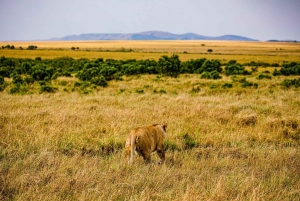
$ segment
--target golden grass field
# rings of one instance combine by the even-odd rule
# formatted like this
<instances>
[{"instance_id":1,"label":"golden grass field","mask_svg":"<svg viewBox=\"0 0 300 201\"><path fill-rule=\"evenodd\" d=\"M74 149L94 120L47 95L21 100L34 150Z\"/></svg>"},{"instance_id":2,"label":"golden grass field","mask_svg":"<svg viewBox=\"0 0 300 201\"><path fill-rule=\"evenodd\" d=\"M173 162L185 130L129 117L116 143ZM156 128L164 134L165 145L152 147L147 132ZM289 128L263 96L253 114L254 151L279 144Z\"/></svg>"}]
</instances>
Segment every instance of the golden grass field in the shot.
<instances>
[{"instance_id":1,"label":"golden grass field","mask_svg":"<svg viewBox=\"0 0 300 201\"><path fill-rule=\"evenodd\" d=\"M241 63L246 63L252 61L262 61L270 63L281 63L285 61L289 62L294 61L300 61L300 43L283 43L261 42L249 42L215 41L72 41L68 42L62 41L50 41L40 42L35 41L31 42L0 42L0 47L8 45L14 45L16 49L14 50L0 49L0 56L23 58L33 58L37 57L46 58L52 58L64 56L69 56L75 58L90 58L88 59L101 58L108 59L108 58L124 60L125 59L153 59L158 60L162 55L175 53L179 55L182 61L199 58L218 59L223 62L227 62L230 60L236 60ZM30 45L34 45L38 47L38 49L34 51L30 50L25 50ZM79 51L72 51L70 47L79 47ZM207 49L213 49L213 53L207 53ZM19 50L18 47L23 47L24 50ZM132 50L132 52L127 52L125 51Z\"/></svg>"},{"instance_id":2,"label":"golden grass field","mask_svg":"<svg viewBox=\"0 0 300 201\"><path fill-rule=\"evenodd\" d=\"M222 88L223 83L232 82L231 77L224 76L219 80L202 80L199 75L181 75L177 78L149 75L123 77L124 81L110 81L107 88L99 87L88 95L70 91L77 79L61 77L54 81L54 85L58 87L58 92L47 94L13 95L4 90L0 95L0 200L166 200L300 200L300 109L299 88L284 88L280 84L286 77L280 76L259 80L255 78L266 68L260 68L258 72L245 78L258 84L258 88L242 88L238 82L233 82L233 88ZM166 52L177 52L180 45L191 46L189 52L196 51L192 42L175 41L176 46L162 51L164 43L171 45L172 41L156 42L133 42L136 46L126 41L114 46L114 42L96 42L110 48L141 48L140 53L55 50L50 49L78 46L72 43L36 43L42 50L31 51L19 50L0 50L0 55L20 57L23 52L25 57L35 57L52 58L54 52L66 53L77 58L82 54L93 57L103 57L102 54L120 55L120 60L127 54L133 57L140 54L151 55L160 55ZM162 165L154 164L159 158L153 153L153 165L145 165L141 157L136 157L132 166L125 165L123 151L126 137L133 128L152 123L168 123L166 146L166 162ZM237 58L238 49L247 49L240 58L259 58L255 53L251 54L251 48L262 49L261 57L272 57L269 62L297 61L297 57L299 44L259 43L232 43L230 47L235 54L180 54L180 59L184 60L184 56L205 56L215 58L219 56L224 59ZM80 49L97 48L95 43L77 42ZM270 50L278 47L287 52L271 56ZM228 42L210 42L220 49ZM149 49L143 51L142 44L149 43ZM196 42L196 44L206 43L205 49L211 47L207 42ZM161 50L156 53L147 53L157 48ZM292 75L289 79L299 78Z\"/></svg>"}]
</instances>

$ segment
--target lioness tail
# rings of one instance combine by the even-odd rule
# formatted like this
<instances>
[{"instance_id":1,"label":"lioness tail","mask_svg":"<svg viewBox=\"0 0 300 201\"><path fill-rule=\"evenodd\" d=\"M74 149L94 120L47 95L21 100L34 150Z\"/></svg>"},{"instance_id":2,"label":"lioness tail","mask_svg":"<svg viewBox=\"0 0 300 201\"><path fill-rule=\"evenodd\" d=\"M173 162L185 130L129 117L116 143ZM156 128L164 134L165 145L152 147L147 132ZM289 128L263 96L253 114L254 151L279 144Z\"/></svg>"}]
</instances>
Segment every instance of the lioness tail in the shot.
<instances>
[{"instance_id":1,"label":"lioness tail","mask_svg":"<svg viewBox=\"0 0 300 201\"><path fill-rule=\"evenodd\" d=\"M137 136L135 135L133 135L131 139L131 143L130 141L131 145L130 158L129 163L132 163L133 161L134 153L136 149L136 142Z\"/></svg>"}]
</instances>

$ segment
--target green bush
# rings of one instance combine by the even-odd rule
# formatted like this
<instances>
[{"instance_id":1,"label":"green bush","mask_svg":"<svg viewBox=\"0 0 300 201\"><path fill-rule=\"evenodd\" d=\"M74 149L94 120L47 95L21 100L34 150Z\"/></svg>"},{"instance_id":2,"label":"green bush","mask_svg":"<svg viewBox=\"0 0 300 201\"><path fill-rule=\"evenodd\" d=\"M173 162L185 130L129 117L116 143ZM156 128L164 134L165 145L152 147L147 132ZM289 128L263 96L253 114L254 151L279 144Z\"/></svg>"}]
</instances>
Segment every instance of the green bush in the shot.
<instances>
[{"instance_id":1,"label":"green bush","mask_svg":"<svg viewBox=\"0 0 300 201\"><path fill-rule=\"evenodd\" d=\"M222 85L222 88L225 88L223 89L228 88L232 88L233 84L232 86L232 83L226 83Z\"/></svg>"},{"instance_id":2,"label":"green bush","mask_svg":"<svg viewBox=\"0 0 300 201\"><path fill-rule=\"evenodd\" d=\"M114 74L118 71L115 67L110 67L112 66L104 65L106 66L102 66L101 70L99 71L100 75L102 75L105 79L106 80L108 81L113 79L114 78Z\"/></svg>"},{"instance_id":3,"label":"green bush","mask_svg":"<svg viewBox=\"0 0 300 201\"><path fill-rule=\"evenodd\" d=\"M10 74L12 73L12 69L11 69L8 67L0 67L0 76L1 76L5 77L10 78Z\"/></svg>"},{"instance_id":4,"label":"green bush","mask_svg":"<svg viewBox=\"0 0 300 201\"><path fill-rule=\"evenodd\" d=\"M204 72L210 72L217 71L218 73L222 72L221 64L219 60L205 60L202 65L197 71L197 73L202 74Z\"/></svg>"},{"instance_id":5,"label":"green bush","mask_svg":"<svg viewBox=\"0 0 300 201\"><path fill-rule=\"evenodd\" d=\"M0 92L4 90L6 88L7 84L6 84L3 76L0 76Z\"/></svg>"},{"instance_id":6,"label":"green bush","mask_svg":"<svg viewBox=\"0 0 300 201\"><path fill-rule=\"evenodd\" d=\"M5 81L3 76L0 76L0 85L3 85Z\"/></svg>"},{"instance_id":7,"label":"green bush","mask_svg":"<svg viewBox=\"0 0 300 201\"><path fill-rule=\"evenodd\" d=\"M162 89L158 90L154 89L153 92L153 93L166 94L167 93L166 90Z\"/></svg>"},{"instance_id":8,"label":"green bush","mask_svg":"<svg viewBox=\"0 0 300 201\"><path fill-rule=\"evenodd\" d=\"M40 93L53 93L57 91L57 88L52 86L51 84L44 81L41 81L39 82L40 86Z\"/></svg>"},{"instance_id":9,"label":"green bush","mask_svg":"<svg viewBox=\"0 0 300 201\"><path fill-rule=\"evenodd\" d=\"M165 74L165 75L173 77L177 77L178 76L180 72L181 62L178 55L173 54L171 57L164 55L160 58L158 62L158 66L159 70L158 70L161 74Z\"/></svg>"},{"instance_id":10,"label":"green bush","mask_svg":"<svg viewBox=\"0 0 300 201\"><path fill-rule=\"evenodd\" d=\"M296 62L292 62L288 64L284 64L282 68L281 68L278 72L276 68L273 73L274 76L279 75L286 75L284 76L293 75L300 75L300 64Z\"/></svg>"},{"instance_id":11,"label":"green bush","mask_svg":"<svg viewBox=\"0 0 300 201\"><path fill-rule=\"evenodd\" d=\"M108 85L108 84L105 78L103 77L105 76L100 75L102 76L95 77L90 80L91 83L98 86L107 87Z\"/></svg>"},{"instance_id":12,"label":"green bush","mask_svg":"<svg viewBox=\"0 0 300 201\"><path fill-rule=\"evenodd\" d=\"M36 64L38 65L33 66L31 72L31 77L36 81L48 81L54 78L53 76L55 72L55 68L49 67L47 65L43 64Z\"/></svg>"},{"instance_id":13,"label":"green bush","mask_svg":"<svg viewBox=\"0 0 300 201\"><path fill-rule=\"evenodd\" d=\"M181 150L176 143L171 141L168 139L165 141L165 150L172 151L181 151Z\"/></svg>"},{"instance_id":14,"label":"green bush","mask_svg":"<svg viewBox=\"0 0 300 201\"><path fill-rule=\"evenodd\" d=\"M30 93L28 89L25 85L19 84L14 84L13 86L9 91L10 94L26 94Z\"/></svg>"},{"instance_id":15,"label":"green bush","mask_svg":"<svg viewBox=\"0 0 300 201\"><path fill-rule=\"evenodd\" d=\"M117 72L115 75L115 80L120 81L122 81L124 79L122 78L123 74L121 72Z\"/></svg>"},{"instance_id":16,"label":"green bush","mask_svg":"<svg viewBox=\"0 0 300 201\"><path fill-rule=\"evenodd\" d=\"M225 73L227 76L230 75L247 75L252 74L246 70L245 71L245 67L238 63L234 60L232 60L228 62L225 68Z\"/></svg>"},{"instance_id":17,"label":"green bush","mask_svg":"<svg viewBox=\"0 0 300 201\"><path fill-rule=\"evenodd\" d=\"M273 78L269 75L262 73L256 78L259 79L271 79Z\"/></svg>"},{"instance_id":18,"label":"green bush","mask_svg":"<svg viewBox=\"0 0 300 201\"><path fill-rule=\"evenodd\" d=\"M297 88L300 86L300 78L296 79L285 79L281 84L281 85L286 87L289 88L293 86Z\"/></svg>"},{"instance_id":19,"label":"green bush","mask_svg":"<svg viewBox=\"0 0 300 201\"><path fill-rule=\"evenodd\" d=\"M206 71L201 74L201 79L220 79L223 77L221 76L220 76L219 72L215 71L209 72Z\"/></svg>"},{"instance_id":20,"label":"green bush","mask_svg":"<svg viewBox=\"0 0 300 201\"><path fill-rule=\"evenodd\" d=\"M25 83L28 84L33 84L34 83L34 79L31 77L25 77L24 80Z\"/></svg>"},{"instance_id":21,"label":"green bush","mask_svg":"<svg viewBox=\"0 0 300 201\"><path fill-rule=\"evenodd\" d=\"M136 89L135 92L139 94L145 93L144 92L144 90L142 89Z\"/></svg>"},{"instance_id":22,"label":"green bush","mask_svg":"<svg viewBox=\"0 0 300 201\"><path fill-rule=\"evenodd\" d=\"M182 136L184 148L185 150L188 149L192 149L198 147L199 145L193 137L192 138L189 134L185 134Z\"/></svg>"},{"instance_id":23,"label":"green bush","mask_svg":"<svg viewBox=\"0 0 300 201\"><path fill-rule=\"evenodd\" d=\"M181 69L181 73L192 73L190 74L196 73L201 74L203 70L201 68L203 64L206 60L206 58L203 58L194 60L193 59L188 61L182 62Z\"/></svg>"},{"instance_id":24,"label":"green bush","mask_svg":"<svg viewBox=\"0 0 300 201\"><path fill-rule=\"evenodd\" d=\"M241 85L243 88L250 87L258 88L258 84L256 83L251 82L246 80L246 78L241 79L239 82L243 85Z\"/></svg>"},{"instance_id":25,"label":"green bush","mask_svg":"<svg viewBox=\"0 0 300 201\"><path fill-rule=\"evenodd\" d=\"M21 76L22 75L16 74L18 73L14 73L10 76L13 78L12 83L15 84L21 84L21 86L24 82L24 81Z\"/></svg>"}]
</instances>

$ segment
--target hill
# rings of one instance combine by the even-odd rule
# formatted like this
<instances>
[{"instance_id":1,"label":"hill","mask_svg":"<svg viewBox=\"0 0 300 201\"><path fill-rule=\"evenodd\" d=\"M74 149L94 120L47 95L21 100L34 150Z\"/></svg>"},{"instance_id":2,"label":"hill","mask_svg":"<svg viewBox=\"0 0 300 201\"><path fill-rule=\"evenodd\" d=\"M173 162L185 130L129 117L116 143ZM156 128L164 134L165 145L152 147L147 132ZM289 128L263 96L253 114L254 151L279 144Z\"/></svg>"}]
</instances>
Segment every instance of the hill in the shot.
<instances>
[{"instance_id":1,"label":"hill","mask_svg":"<svg viewBox=\"0 0 300 201\"><path fill-rule=\"evenodd\" d=\"M241 36L235 35L226 35L214 37L208 36L199 35L194 33L178 34L173 34L168 32L156 31L149 31L145 32L126 34L121 34L111 33L113 34L105 33L81 34L79 35L71 35L65 36L61 38L53 38L48 40L52 40L65 41L78 40L223 40L244 41L257 41L257 40Z\"/></svg>"}]
</instances>

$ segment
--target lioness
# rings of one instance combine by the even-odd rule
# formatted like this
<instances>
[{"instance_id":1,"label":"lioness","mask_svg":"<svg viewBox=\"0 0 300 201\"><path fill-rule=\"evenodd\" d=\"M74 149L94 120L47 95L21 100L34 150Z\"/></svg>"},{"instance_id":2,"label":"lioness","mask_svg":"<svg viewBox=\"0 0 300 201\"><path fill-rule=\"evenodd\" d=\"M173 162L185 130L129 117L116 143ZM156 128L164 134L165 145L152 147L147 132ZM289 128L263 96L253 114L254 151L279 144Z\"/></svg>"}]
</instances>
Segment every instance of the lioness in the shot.
<instances>
[{"instance_id":1,"label":"lioness","mask_svg":"<svg viewBox=\"0 0 300 201\"><path fill-rule=\"evenodd\" d=\"M164 140L166 136L166 131L167 125L159 124L153 124L148 126L135 128L136 129L132 130L126 140L125 149L125 156L128 162L128 163L132 163L133 161L134 152L142 156L146 164L151 163L151 153L157 151L157 153L160 158L159 164L163 163L165 159L164 146Z\"/></svg>"}]
</instances>

